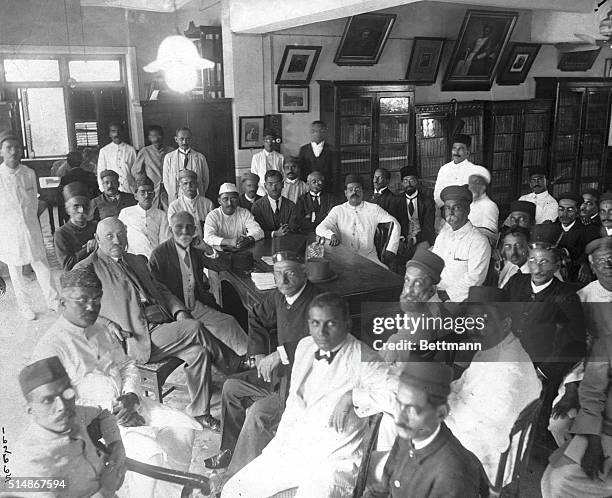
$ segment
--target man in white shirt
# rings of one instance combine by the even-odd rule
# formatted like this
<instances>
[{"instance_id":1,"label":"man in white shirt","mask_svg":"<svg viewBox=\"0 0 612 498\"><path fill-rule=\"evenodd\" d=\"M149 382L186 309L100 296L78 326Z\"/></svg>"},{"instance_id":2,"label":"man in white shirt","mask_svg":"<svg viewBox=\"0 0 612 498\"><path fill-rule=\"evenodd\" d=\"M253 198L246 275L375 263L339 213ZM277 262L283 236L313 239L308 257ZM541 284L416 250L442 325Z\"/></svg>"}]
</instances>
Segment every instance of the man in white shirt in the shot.
<instances>
[{"instance_id":1,"label":"man in white shirt","mask_svg":"<svg viewBox=\"0 0 612 498\"><path fill-rule=\"evenodd\" d=\"M192 131L187 127L181 127L176 130L175 141L179 147L178 149L168 153L164 158L163 167L163 184L168 194L168 203L170 203L179 197L179 174L181 170L188 169L193 171L197 174L198 180L198 193L204 197L209 184L209 169L206 158L202 153L192 149Z\"/></svg>"},{"instance_id":2,"label":"man in white shirt","mask_svg":"<svg viewBox=\"0 0 612 498\"><path fill-rule=\"evenodd\" d=\"M398 248L401 231L398 221L378 205L373 203L363 201L363 186L361 178L357 175L347 175L345 182L345 194L347 202L332 208L327 216L316 228L315 232L322 243L326 238L332 247L341 244L349 247L360 255L384 267L394 261ZM383 261L379 260L374 243L374 237L378 223L389 223L393 225L391 231L388 244L383 257Z\"/></svg>"},{"instance_id":3,"label":"man in white shirt","mask_svg":"<svg viewBox=\"0 0 612 498\"><path fill-rule=\"evenodd\" d=\"M138 204L134 206L124 208L119 215L119 219L127 226L128 249L129 253L143 255L148 258L155 247L169 238L171 234L169 228L166 213L160 209L152 207L155 194L154 182L147 177L141 177L137 180L137 189L134 196Z\"/></svg>"},{"instance_id":4,"label":"man in white shirt","mask_svg":"<svg viewBox=\"0 0 612 498\"><path fill-rule=\"evenodd\" d=\"M291 156L285 160L283 167L284 176L282 195L290 200L294 203L297 203L298 198L308 191L307 183L299 178L299 168L297 162L297 157Z\"/></svg>"},{"instance_id":5,"label":"man in white shirt","mask_svg":"<svg viewBox=\"0 0 612 498\"><path fill-rule=\"evenodd\" d=\"M554 198L547 190L547 174L544 168L535 167L530 169L530 177L529 182L532 193L519 197L519 201L528 201L534 203L536 207L535 223L540 224L548 221L553 222L557 220L558 216L558 203Z\"/></svg>"},{"instance_id":6,"label":"man in white shirt","mask_svg":"<svg viewBox=\"0 0 612 498\"><path fill-rule=\"evenodd\" d=\"M470 135L458 134L453 137L452 154L452 161L443 165L438 172L434 190L434 200L438 208L442 207L444 203L441 197L441 192L445 187L453 185L463 185L468 184L469 177L472 172L474 164L469 161L471 143L471 139Z\"/></svg>"},{"instance_id":7,"label":"man in white shirt","mask_svg":"<svg viewBox=\"0 0 612 498\"><path fill-rule=\"evenodd\" d=\"M180 212L185 211L191 214L195 220L196 232L196 237L203 241L203 228L206 217L214 208L213 202L209 199L198 193L198 181L197 174L191 170L185 169L179 173L180 194L179 198L171 202L168 208L167 218L169 223L174 214Z\"/></svg>"},{"instance_id":8,"label":"man in white shirt","mask_svg":"<svg viewBox=\"0 0 612 498\"><path fill-rule=\"evenodd\" d=\"M601 193L599 204L599 215L603 229L602 230L602 235L612 236L612 193L607 192L602 194Z\"/></svg>"},{"instance_id":9,"label":"man in white shirt","mask_svg":"<svg viewBox=\"0 0 612 498\"><path fill-rule=\"evenodd\" d=\"M498 226L499 210L495 202L490 199L486 193L487 186L491 183L491 173L484 167L475 165L472 173L468 179L468 186L473 195L473 199L470 208L469 220L480 232L488 238L492 246L496 244L498 232Z\"/></svg>"},{"instance_id":10,"label":"man in white shirt","mask_svg":"<svg viewBox=\"0 0 612 498\"><path fill-rule=\"evenodd\" d=\"M504 259L504 263L499 274L498 281L498 288L503 288L513 275L520 272L526 274L530 273L529 267L527 263L529 255L529 232L520 226L516 226L509 229L503 236L501 250Z\"/></svg>"},{"instance_id":11,"label":"man in white shirt","mask_svg":"<svg viewBox=\"0 0 612 498\"><path fill-rule=\"evenodd\" d=\"M225 183L220 186L218 200L220 206L209 213L206 218L204 228L204 242L209 245L214 246L226 245L238 248L245 248L264 237L264 232L253 216L250 211L239 206L239 193L237 187L231 183Z\"/></svg>"},{"instance_id":12,"label":"man in white shirt","mask_svg":"<svg viewBox=\"0 0 612 498\"><path fill-rule=\"evenodd\" d=\"M119 176L119 191L131 194L135 192L135 180L132 174L131 170L136 158L136 153L135 148L123 141L124 128L121 123L116 122L109 125L109 136L112 142L100 149L97 167L97 173L107 170L115 171ZM104 190L101 179L99 177L99 190L103 192Z\"/></svg>"},{"instance_id":13,"label":"man in white shirt","mask_svg":"<svg viewBox=\"0 0 612 498\"><path fill-rule=\"evenodd\" d=\"M273 149L273 145L276 139L276 134L271 130L266 129L264 132L263 142L264 146L263 150L253 155L251 161L251 167L250 172L259 176L259 185L257 195L262 197L266 195L266 191L264 185L264 181L265 173L269 170L283 171L284 157Z\"/></svg>"}]
</instances>

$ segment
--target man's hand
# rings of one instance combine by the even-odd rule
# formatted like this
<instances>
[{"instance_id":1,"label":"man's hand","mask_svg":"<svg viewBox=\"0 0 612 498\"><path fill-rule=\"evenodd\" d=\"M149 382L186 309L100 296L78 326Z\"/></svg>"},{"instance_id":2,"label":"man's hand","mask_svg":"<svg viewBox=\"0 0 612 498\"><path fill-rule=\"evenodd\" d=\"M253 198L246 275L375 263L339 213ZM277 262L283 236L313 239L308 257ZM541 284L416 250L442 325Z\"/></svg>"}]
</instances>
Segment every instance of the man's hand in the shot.
<instances>
[{"instance_id":1,"label":"man's hand","mask_svg":"<svg viewBox=\"0 0 612 498\"><path fill-rule=\"evenodd\" d=\"M281 237L289 233L289 225L287 224L282 224L277 230L272 232L272 237Z\"/></svg>"},{"instance_id":2,"label":"man's hand","mask_svg":"<svg viewBox=\"0 0 612 498\"><path fill-rule=\"evenodd\" d=\"M122 330L120 326L111 321L110 320L107 326L107 327L110 332L114 334L119 342L123 342L126 339L133 336L133 334L127 331Z\"/></svg>"},{"instance_id":3,"label":"man's hand","mask_svg":"<svg viewBox=\"0 0 612 498\"><path fill-rule=\"evenodd\" d=\"M116 496L115 493L123 484L125 475L125 467L121 468L117 467L111 467L110 464L103 468L100 474L100 487L99 493L105 498L112 498Z\"/></svg>"},{"instance_id":4,"label":"man's hand","mask_svg":"<svg viewBox=\"0 0 612 498\"><path fill-rule=\"evenodd\" d=\"M274 352L266 356L261 360L257 366L258 377L262 378L265 382L270 382L271 380L272 373L281 363L280 355L278 351L274 351Z\"/></svg>"},{"instance_id":5,"label":"man's hand","mask_svg":"<svg viewBox=\"0 0 612 498\"><path fill-rule=\"evenodd\" d=\"M111 442L108 446L110 453L108 457L108 467L122 469L125 474L126 456L125 449L123 444L121 440Z\"/></svg>"},{"instance_id":6,"label":"man's hand","mask_svg":"<svg viewBox=\"0 0 612 498\"><path fill-rule=\"evenodd\" d=\"M260 363L265 357L267 355L261 354L256 354L258 355L254 355L253 358L255 362L255 368L258 368Z\"/></svg>"},{"instance_id":7,"label":"man's hand","mask_svg":"<svg viewBox=\"0 0 612 498\"><path fill-rule=\"evenodd\" d=\"M330 417L329 425L337 431L335 432L342 432L347 424L348 420L354 415L355 415L352 398L352 391L347 391L339 400Z\"/></svg>"},{"instance_id":8,"label":"man's hand","mask_svg":"<svg viewBox=\"0 0 612 498\"><path fill-rule=\"evenodd\" d=\"M566 417L568 412L573 408L578 409L580 408L579 401L578 390L579 382L573 382L565 385L565 393L556 405L552 409L551 414L554 419Z\"/></svg>"},{"instance_id":9,"label":"man's hand","mask_svg":"<svg viewBox=\"0 0 612 498\"><path fill-rule=\"evenodd\" d=\"M254 238L251 236L240 236L236 241L236 247L240 249L240 248L244 248L249 246L254 242Z\"/></svg>"},{"instance_id":10,"label":"man's hand","mask_svg":"<svg viewBox=\"0 0 612 498\"><path fill-rule=\"evenodd\" d=\"M604 462L607 457L604 457L604 454L600 435L588 435L588 444L581 461L581 466L586 475L595 480L598 476L599 472L603 472Z\"/></svg>"},{"instance_id":11,"label":"man's hand","mask_svg":"<svg viewBox=\"0 0 612 498\"><path fill-rule=\"evenodd\" d=\"M182 321L187 319L191 319L193 318L191 314L187 311L183 310L177 312L175 317L176 319L176 321Z\"/></svg>"},{"instance_id":12,"label":"man's hand","mask_svg":"<svg viewBox=\"0 0 612 498\"><path fill-rule=\"evenodd\" d=\"M329 245L332 246L336 246L340 244L340 240L338 236L334 234L333 233L330 239L326 239L325 237L320 236L318 239L318 243L322 245L324 245L326 241L329 241Z\"/></svg>"},{"instance_id":13,"label":"man's hand","mask_svg":"<svg viewBox=\"0 0 612 498\"><path fill-rule=\"evenodd\" d=\"M582 283L589 283L591 280L592 275L588 264L584 262L580 264L578 275L578 280Z\"/></svg>"},{"instance_id":14,"label":"man's hand","mask_svg":"<svg viewBox=\"0 0 612 498\"><path fill-rule=\"evenodd\" d=\"M87 253L91 253L98 249L96 248L98 247L96 239L95 238L88 241L87 240L86 247Z\"/></svg>"},{"instance_id":15,"label":"man's hand","mask_svg":"<svg viewBox=\"0 0 612 498\"><path fill-rule=\"evenodd\" d=\"M132 392L119 396L113 403L112 412L117 418L118 424L124 425L133 413L137 413L137 407L140 403L138 395Z\"/></svg>"}]
</instances>

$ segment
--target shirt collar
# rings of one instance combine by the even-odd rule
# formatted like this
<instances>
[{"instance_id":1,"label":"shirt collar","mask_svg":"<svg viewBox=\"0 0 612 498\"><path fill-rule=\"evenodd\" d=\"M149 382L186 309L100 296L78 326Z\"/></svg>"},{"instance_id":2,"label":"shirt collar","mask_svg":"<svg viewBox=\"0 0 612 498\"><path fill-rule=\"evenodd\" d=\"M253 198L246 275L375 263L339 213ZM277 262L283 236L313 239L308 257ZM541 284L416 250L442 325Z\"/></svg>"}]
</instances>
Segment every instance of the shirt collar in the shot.
<instances>
[{"instance_id":1,"label":"shirt collar","mask_svg":"<svg viewBox=\"0 0 612 498\"><path fill-rule=\"evenodd\" d=\"M534 281L530 281L533 292L537 294L537 293L541 292L551 285L554 279L554 277L546 283L541 285L537 285L532 282Z\"/></svg>"},{"instance_id":2,"label":"shirt collar","mask_svg":"<svg viewBox=\"0 0 612 498\"><path fill-rule=\"evenodd\" d=\"M262 149L264 154L266 157L272 154L275 151L267 151L266 149Z\"/></svg>"},{"instance_id":3,"label":"shirt collar","mask_svg":"<svg viewBox=\"0 0 612 498\"><path fill-rule=\"evenodd\" d=\"M177 149L180 154L187 155L191 152L191 148L190 148L185 151L183 149L179 148Z\"/></svg>"},{"instance_id":4,"label":"shirt collar","mask_svg":"<svg viewBox=\"0 0 612 498\"><path fill-rule=\"evenodd\" d=\"M410 195L408 194L404 194L407 199L410 199L415 200L417 198L418 194L418 189L414 194Z\"/></svg>"},{"instance_id":5,"label":"shirt collar","mask_svg":"<svg viewBox=\"0 0 612 498\"><path fill-rule=\"evenodd\" d=\"M538 200L543 200L549 197L549 192L546 190L539 194L534 193L536 192L532 192L532 195Z\"/></svg>"},{"instance_id":6,"label":"shirt collar","mask_svg":"<svg viewBox=\"0 0 612 498\"><path fill-rule=\"evenodd\" d=\"M309 194L314 197L320 197L321 193L322 192L315 192L317 193L310 191L309 190Z\"/></svg>"},{"instance_id":7,"label":"shirt collar","mask_svg":"<svg viewBox=\"0 0 612 498\"><path fill-rule=\"evenodd\" d=\"M321 141L318 145L316 142L312 141L311 144L313 148L322 148L324 146L325 142L326 141Z\"/></svg>"},{"instance_id":8,"label":"shirt collar","mask_svg":"<svg viewBox=\"0 0 612 498\"><path fill-rule=\"evenodd\" d=\"M267 196L269 202L272 209L275 210L278 205L278 209L280 209L282 202L282 196L277 200L272 199L269 195L266 195L266 198Z\"/></svg>"},{"instance_id":9,"label":"shirt collar","mask_svg":"<svg viewBox=\"0 0 612 498\"><path fill-rule=\"evenodd\" d=\"M472 230L473 226L469 220L468 220L465 225L464 225L460 228L458 230L454 230L453 231L449 224L449 227L451 232L455 238L462 238L466 235Z\"/></svg>"},{"instance_id":10,"label":"shirt collar","mask_svg":"<svg viewBox=\"0 0 612 498\"><path fill-rule=\"evenodd\" d=\"M252 203L253 202L256 200L257 200L257 194L255 194L255 196L251 198L246 193L244 194L245 198L246 199Z\"/></svg>"},{"instance_id":11,"label":"shirt collar","mask_svg":"<svg viewBox=\"0 0 612 498\"><path fill-rule=\"evenodd\" d=\"M565 232L567 232L575 225L576 221L575 219L574 222L573 222L569 225L567 227L561 223L562 230Z\"/></svg>"},{"instance_id":12,"label":"shirt collar","mask_svg":"<svg viewBox=\"0 0 612 498\"><path fill-rule=\"evenodd\" d=\"M292 306L297 300L300 296L304 290L306 286L306 282L302 287L297 293L292 296L285 296L285 299L288 305Z\"/></svg>"},{"instance_id":13,"label":"shirt collar","mask_svg":"<svg viewBox=\"0 0 612 498\"><path fill-rule=\"evenodd\" d=\"M434 432L428 437L422 440L418 441L413 441L413 445L415 450L419 450L425 447L431 443L439 433L441 429L441 425L438 425L438 426Z\"/></svg>"},{"instance_id":14,"label":"shirt collar","mask_svg":"<svg viewBox=\"0 0 612 498\"><path fill-rule=\"evenodd\" d=\"M150 209L148 210L143 209L139 204L136 204L135 206L140 214L145 215L145 217Z\"/></svg>"},{"instance_id":15,"label":"shirt collar","mask_svg":"<svg viewBox=\"0 0 612 498\"><path fill-rule=\"evenodd\" d=\"M365 207L365 201L362 201L359 205L355 206L353 206L347 201L345 204L348 209L356 211L359 211Z\"/></svg>"},{"instance_id":16,"label":"shirt collar","mask_svg":"<svg viewBox=\"0 0 612 498\"><path fill-rule=\"evenodd\" d=\"M287 178L283 181L286 183L290 184L294 184L298 182L299 178L297 176L296 178L292 180Z\"/></svg>"},{"instance_id":17,"label":"shirt collar","mask_svg":"<svg viewBox=\"0 0 612 498\"><path fill-rule=\"evenodd\" d=\"M389 187L384 187L377 191L375 188L375 194L381 194Z\"/></svg>"},{"instance_id":18,"label":"shirt collar","mask_svg":"<svg viewBox=\"0 0 612 498\"><path fill-rule=\"evenodd\" d=\"M525 262L520 268L521 272L525 274L530 274L530 272L529 267L527 262Z\"/></svg>"},{"instance_id":19,"label":"shirt collar","mask_svg":"<svg viewBox=\"0 0 612 498\"><path fill-rule=\"evenodd\" d=\"M608 236L612 236L612 228L610 228L604 227L606 231L606 233Z\"/></svg>"},{"instance_id":20,"label":"shirt collar","mask_svg":"<svg viewBox=\"0 0 612 498\"><path fill-rule=\"evenodd\" d=\"M190 252L190 247L184 248L177 243L175 240L175 245L180 257L183 258L184 258L185 254L189 254Z\"/></svg>"}]
</instances>

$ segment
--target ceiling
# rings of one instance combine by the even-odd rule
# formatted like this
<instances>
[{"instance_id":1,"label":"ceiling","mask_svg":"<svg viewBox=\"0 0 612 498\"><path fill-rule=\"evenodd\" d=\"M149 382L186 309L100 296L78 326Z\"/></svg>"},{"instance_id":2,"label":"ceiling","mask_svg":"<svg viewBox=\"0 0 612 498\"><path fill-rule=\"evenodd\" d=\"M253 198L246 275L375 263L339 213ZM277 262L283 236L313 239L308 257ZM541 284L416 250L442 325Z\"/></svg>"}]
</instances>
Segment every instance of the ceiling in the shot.
<instances>
[{"instance_id":1,"label":"ceiling","mask_svg":"<svg viewBox=\"0 0 612 498\"><path fill-rule=\"evenodd\" d=\"M171 13L196 0L81 0L81 6L99 6L124 8L132 10L142 10L167 13Z\"/></svg>"}]
</instances>

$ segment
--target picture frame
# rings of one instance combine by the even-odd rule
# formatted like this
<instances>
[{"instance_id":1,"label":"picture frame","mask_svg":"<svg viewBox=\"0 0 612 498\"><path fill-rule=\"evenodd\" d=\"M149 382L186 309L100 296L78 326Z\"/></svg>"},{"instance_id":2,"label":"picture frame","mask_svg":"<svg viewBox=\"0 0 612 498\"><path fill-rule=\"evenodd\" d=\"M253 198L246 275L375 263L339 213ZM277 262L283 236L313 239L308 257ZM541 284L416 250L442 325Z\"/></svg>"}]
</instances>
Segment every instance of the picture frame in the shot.
<instances>
[{"instance_id":1,"label":"picture frame","mask_svg":"<svg viewBox=\"0 0 612 498\"><path fill-rule=\"evenodd\" d=\"M309 84L315 69L322 47L320 46L311 46L289 45L285 48L277 74L275 82L278 85L305 85Z\"/></svg>"},{"instance_id":2,"label":"picture frame","mask_svg":"<svg viewBox=\"0 0 612 498\"><path fill-rule=\"evenodd\" d=\"M485 91L490 90L496 75L501 57L507 45L518 18L518 12L512 11L493 11L468 9L466 13L443 80L442 91Z\"/></svg>"},{"instance_id":3,"label":"picture frame","mask_svg":"<svg viewBox=\"0 0 612 498\"><path fill-rule=\"evenodd\" d=\"M350 17L347 21L333 62L340 66L371 66L377 64L384 49L385 44L398 15L392 14L367 13Z\"/></svg>"},{"instance_id":4,"label":"picture frame","mask_svg":"<svg viewBox=\"0 0 612 498\"><path fill-rule=\"evenodd\" d=\"M263 148L264 116L241 116L239 119L239 149L244 149Z\"/></svg>"},{"instance_id":5,"label":"picture frame","mask_svg":"<svg viewBox=\"0 0 612 498\"><path fill-rule=\"evenodd\" d=\"M517 85L524 82L541 47L541 44L535 43L530 43L514 42L509 44L501 60L496 81L498 85Z\"/></svg>"},{"instance_id":6,"label":"picture frame","mask_svg":"<svg viewBox=\"0 0 612 498\"><path fill-rule=\"evenodd\" d=\"M606 58L605 60L604 73L603 77L608 78L612 78L612 58Z\"/></svg>"},{"instance_id":7,"label":"picture frame","mask_svg":"<svg viewBox=\"0 0 612 498\"><path fill-rule=\"evenodd\" d=\"M309 95L309 86L303 86L299 87L295 86L278 86L278 113L302 113L309 112L310 108Z\"/></svg>"},{"instance_id":8,"label":"picture frame","mask_svg":"<svg viewBox=\"0 0 612 498\"><path fill-rule=\"evenodd\" d=\"M446 40L445 38L415 37L413 42L412 49L405 78L407 82L419 85L423 85L434 84L436 81L442 56L444 44Z\"/></svg>"},{"instance_id":9,"label":"picture frame","mask_svg":"<svg viewBox=\"0 0 612 498\"><path fill-rule=\"evenodd\" d=\"M591 69L601 50L601 47L593 50L570 52L562 53L559 59L557 68L561 71L586 71Z\"/></svg>"}]
</instances>

